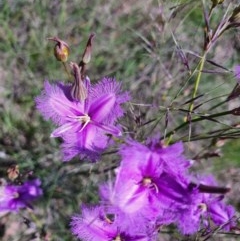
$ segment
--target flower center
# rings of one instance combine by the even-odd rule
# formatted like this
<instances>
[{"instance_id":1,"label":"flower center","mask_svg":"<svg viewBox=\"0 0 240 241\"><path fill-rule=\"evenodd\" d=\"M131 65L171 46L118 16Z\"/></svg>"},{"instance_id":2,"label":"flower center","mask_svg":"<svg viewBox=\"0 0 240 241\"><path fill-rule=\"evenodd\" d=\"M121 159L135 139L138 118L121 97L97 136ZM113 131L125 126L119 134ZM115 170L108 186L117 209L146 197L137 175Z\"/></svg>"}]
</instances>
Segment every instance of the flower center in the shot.
<instances>
[{"instance_id":1,"label":"flower center","mask_svg":"<svg viewBox=\"0 0 240 241\"><path fill-rule=\"evenodd\" d=\"M83 124L80 130L79 131L79 132L83 131L85 127L86 127L91 120L90 116L87 114L82 115L84 116L78 116L73 118Z\"/></svg>"},{"instance_id":2,"label":"flower center","mask_svg":"<svg viewBox=\"0 0 240 241\"><path fill-rule=\"evenodd\" d=\"M143 177L141 184L142 182L142 185L149 188L153 188L156 192L157 194L159 191L159 190L157 186L150 177L145 177L144 179Z\"/></svg>"},{"instance_id":3,"label":"flower center","mask_svg":"<svg viewBox=\"0 0 240 241\"><path fill-rule=\"evenodd\" d=\"M78 116L77 119L78 121L84 124L87 123L89 123L91 119L89 115L86 114L82 116Z\"/></svg>"},{"instance_id":4,"label":"flower center","mask_svg":"<svg viewBox=\"0 0 240 241\"><path fill-rule=\"evenodd\" d=\"M144 179L143 177L142 183L144 186L148 186L152 184L152 182L151 178L147 177L145 177Z\"/></svg>"},{"instance_id":5,"label":"flower center","mask_svg":"<svg viewBox=\"0 0 240 241\"><path fill-rule=\"evenodd\" d=\"M105 219L106 222L110 224L112 224L114 220L114 215L112 214L106 214Z\"/></svg>"},{"instance_id":6,"label":"flower center","mask_svg":"<svg viewBox=\"0 0 240 241\"><path fill-rule=\"evenodd\" d=\"M198 207L202 212L206 212L207 210L207 205L204 203L200 203L198 206Z\"/></svg>"}]
</instances>

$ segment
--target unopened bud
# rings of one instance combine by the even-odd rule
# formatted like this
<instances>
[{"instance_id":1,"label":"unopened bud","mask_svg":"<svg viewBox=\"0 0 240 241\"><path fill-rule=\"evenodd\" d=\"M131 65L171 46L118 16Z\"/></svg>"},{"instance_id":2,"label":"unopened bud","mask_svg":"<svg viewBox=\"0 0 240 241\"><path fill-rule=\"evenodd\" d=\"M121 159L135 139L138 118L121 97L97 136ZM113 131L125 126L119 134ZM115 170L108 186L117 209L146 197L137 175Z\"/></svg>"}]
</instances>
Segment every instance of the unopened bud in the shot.
<instances>
[{"instance_id":1,"label":"unopened bud","mask_svg":"<svg viewBox=\"0 0 240 241\"><path fill-rule=\"evenodd\" d=\"M234 9L232 14L230 18L229 19L229 27L239 27L240 25L240 5Z\"/></svg>"},{"instance_id":2,"label":"unopened bud","mask_svg":"<svg viewBox=\"0 0 240 241\"><path fill-rule=\"evenodd\" d=\"M214 186L206 185L202 184L198 184L198 185L195 183L191 182L189 185L190 190L197 188L200 193L204 193L225 194L231 190L232 189L228 187Z\"/></svg>"},{"instance_id":3,"label":"unopened bud","mask_svg":"<svg viewBox=\"0 0 240 241\"><path fill-rule=\"evenodd\" d=\"M213 6L215 6L219 4L221 4L225 1L223 0L211 0L213 4Z\"/></svg>"},{"instance_id":4,"label":"unopened bud","mask_svg":"<svg viewBox=\"0 0 240 241\"><path fill-rule=\"evenodd\" d=\"M211 8L209 12L209 19L211 15L214 8L218 5L223 3L225 1L223 0L211 0L212 4ZM211 36L206 36L209 38L207 39L211 39ZM209 21L208 19L207 21ZM209 33L207 34L209 35Z\"/></svg>"},{"instance_id":5,"label":"unopened bud","mask_svg":"<svg viewBox=\"0 0 240 241\"><path fill-rule=\"evenodd\" d=\"M62 62L66 62L68 60L69 52L69 48L68 44L57 37L52 37L54 38L48 38L48 40L55 41L56 43L55 47L54 48L54 54L57 60Z\"/></svg>"},{"instance_id":6,"label":"unopened bud","mask_svg":"<svg viewBox=\"0 0 240 241\"><path fill-rule=\"evenodd\" d=\"M92 47L92 41L95 35L93 34L91 34L88 40L84 53L82 57L82 61L84 64L88 64L89 63L91 59Z\"/></svg>"},{"instance_id":7,"label":"unopened bud","mask_svg":"<svg viewBox=\"0 0 240 241\"><path fill-rule=\"evenodd\" d=\"M17 165L13 165L15 166L10 166L12 167L8 168L7 172L8 174L8 178L13 181L14 180L19 176L19 166Z\"/></svg>"},{"instance_id":8,"label":"unopened bud","mask_svg":"<svg viewBox=\"0 0 240 241\"><path fill-rule=\"evenodd\" d=\"M70 66L73 72L74 78L74 82L71 89L71 94L72 98L78 101L84 101L87 97L87 90L84 84L82 77L82 67L79 67L76 63L72 63L71 61Z\"/></svg>"},{"instance_id":9,"label":"unopened bud","mask_svg":"<svg viewBox=\"0 0 240 241\"><path fill-rule=\"evenodd\" d=\"M231 112L232 115L235 115L239 116L240 114L240 107L233 109Z\"/></svg>"},{"instance_id":10,"label":"unopened bud","mask_svg":"<svg viewBox=\"0 0 240 241\"><path fill-rule=\"evenodd\" d=\"M237 83L235 87L234 87L232 91L228 96L226 100L229 101L234 99L240 96L240 84Z\"/></svg>"}]
</instances>

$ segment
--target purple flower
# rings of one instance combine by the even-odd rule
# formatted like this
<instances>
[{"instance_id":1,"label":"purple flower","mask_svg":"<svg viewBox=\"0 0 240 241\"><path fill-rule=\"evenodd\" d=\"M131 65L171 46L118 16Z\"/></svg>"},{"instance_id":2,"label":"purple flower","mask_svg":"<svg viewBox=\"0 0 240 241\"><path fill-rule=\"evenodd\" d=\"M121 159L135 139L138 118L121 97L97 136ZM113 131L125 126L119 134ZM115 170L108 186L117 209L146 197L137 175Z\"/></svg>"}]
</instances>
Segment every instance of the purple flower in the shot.
<instances>
[{"instance_id":1,"label":"purple flower","mask_svg":"<svg viewBox=\"0 0 240 241\"><path fill-rule=\"evenodd\" d=\"M150 142L147 147L134 141L130 141L125 145L123 145L120 151L122 158L121 164L117 171L116 180L114 184L110 183L101 186L100 192L102 199L112 206L116 206L124 213L128 219L136 220L147 219L160 225L181 221L186 217L190 218L190 213L189 208L193 214L196 200L198 193L197 189L189 188L189 182L187 172L190 162L182 156L183 149L181 143L177 143L171 146L164 148L155 141ZM194 231L198 228L194 226Z\"/></svg>"},{"instance_id":2,"label":"purple flower","mask_svg":"<svg viewBox=\"0 0 240 241\"><path fill-rule=\"evenodd\" d=\"M200 201L199 206L202 207L202 215L205 220L204 223L207 228L209 225L209 219L210 219L218 226L222 226L223 229L227 231L236 226L235 220L234 215L235 217L235 209L230 205L226 205L223 201L224 195L215 194L209 193L201 193L201 197ZM200 183L205 185L209 185L212 187L218 187L216 181L213 176L208 176L200 178Z\"/></svg>"},{"instance_id":3,"label":"purple flower","mask_svg":"<svg viewBox=\"0 0 240 241\"><path fill-rule=\"evenodd\" d=\"M123 115L123 111L120 105L130 99L129 98L128 93L121 93L121 85L111 78L105 78L95 85L91 86L88 77L84 83L88 93L86 100L80 101L74 100L71 96L71 85L65 85L59 82L51 85L49 82L45 82L45 89L40 96L36 98L37 107L46 119L50 119L59 127L51 133L51 137L60 137L64 140L62 147L63 148L64 160L67 161L79 154L82 156L87 156L94 160L98 157L99 153L105 149L109 141L109 137L105 134L120 136L121 132L120 128L115 126L116 119Z\"/></svg>"},{"instance_id":4,"label":"purple flower","mask_svg":"<svg viewBox=\"0 0 240 241\"><path fill-rule=\"evenodd\" d=\"M40 187L41 183L39 179L35 179L35 180L28 181L23 184L18 186L12 185L8 185L0 187L0 211L17 211L21 208L23 208L27 207L32 208L31 203L40 196L42 195L42 190Z\"/></svg>"},{"instance_id":5,"label":"purple flower","mask_svg":"<svg viewBox=\"0 0 240 241\"><path fill-rule=\"evenodd\" d=\"M224 204L223 202L217 201L212 203L208 206L208 210L207 211L209 214L214 223L218 226L222 226L222 228L226 231L230 231L230 229L236 226L235 217L234 219L235 214L235 210L233 206Z\"/></svg>"},{"instance_id":6,"label":"purple flower","mask_svg":"<svg viewBox=\"0 0 240 241\"><path fill-rule=\"evenodd\" d=\"M151 237L146 235L142 230L138 230L136 234L130 234L123 229L120 224L121 222L117 222L118 216L114 213L110 213L102 206L97 206L90 208L82 207L82 214L72 217L71 225L72 233L80 239L84 241L96 240L101 241L112 240L147 241L152 241Z\"/></svg>"},{"instance_id":7,"label":"purple flower","mask_svg":"<svg viewBox=\"0 0 240 241\"><path fill-rule=\"evenodd\" d=\"M120 154L122 155L123 159L121 165L126 165L131 166L135 168L135 165L140 166L141 162L146 163L148 159L152 158L156 162L161 165L164 171L171 174L176 175L181 174L179 175L184 175L192 164L192 160L187 160L183 155L184 148L182 143L180 142L174 144L166 147L162 146L158 138L148 139L146 146L133 140L129 140L126 145L123 145L120 150ZM134 153L134 155L131 154Z\"/></svg>"}]
</instances>

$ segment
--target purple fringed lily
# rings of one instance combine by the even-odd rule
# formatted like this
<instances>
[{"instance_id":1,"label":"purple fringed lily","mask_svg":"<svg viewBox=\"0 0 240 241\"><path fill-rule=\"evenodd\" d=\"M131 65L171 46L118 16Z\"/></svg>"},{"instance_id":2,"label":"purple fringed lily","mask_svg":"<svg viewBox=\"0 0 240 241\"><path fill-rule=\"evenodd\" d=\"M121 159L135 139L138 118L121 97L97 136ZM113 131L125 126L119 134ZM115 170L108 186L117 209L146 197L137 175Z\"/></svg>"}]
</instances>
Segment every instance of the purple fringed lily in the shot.
<instances>
[{"instance_id":1,"label":"purple fringed lily","mask_svg":"<svg viewBox=\"0 0 240 241\"><path fill-rule=\"evenodd\" d=\"M205 224L204 228L207 228L209 218L217 225L223 225L224 230L229 230L233 225L232 219L234 214L233 208L224 205L216 195L216 191L224 192L229 189L213 186L214 183L208 180L201 180L198 185L191 182L192 177L189 175L188 170L192 162L187 160L182 154L183 150L183 144L179 143L166 147L161 146L160 143L155 140L150 141L146 146L131 140L121 147L120 152L122 159L120 166L117 170L115 182L102 185L100 189L100 193L103 201L108 205L116 206L125 215L125 219L127 223L139 222L145 224L146 220L158 227L172 223L175 223L183 234L192 234L201 229L201 223ZM123 221L122 227L128 230Z\"/></svg>"},{"instance_id":2,"label":"purple fringed lily","mask_svg":"<svg viewBox=\"0 0 240 241\"><path fill-rule=\"evenodd\" d=\"M172 206L171 200L174 204L179 203L182 205L185 203L189 204L189 198L188 182L184 175L190 165L189 161L185 159L182 155L183 150L182 143L178 143L169 147L164 148L160 145L154 140L147 147L135 141L130 141L125 145L123 145L120 151L122 158L121 164L118 171L116 181L113 190L114 194L110 194L110 199L114 198L118 199L111 202L115 204L119 202L119 206L126 207L131 212L142 207L146 207L150 200L153 204L152 207L156 205L165 206ZM156 199L159 201L152 201Z\"/></svg>"},{"instance_id":3,"label":"purple fringed lily","mask_svg":"<svg viewBox=\"0 0 240 241\"><path fill-rule=\"evenodd\" d=\"M208 212L210 216L214 223L218 226L222 226L222 229L226 231L230 231L232 227L233 228L236 227L235 210L233 206L224 204L224 203L219 201L219 200L214 201L216 202L211 203L208 207Z\"/></svg>"},{"instance_id":4,"label":"purple fringed lily","mask_svg":"<svg viewBox=\"0 0 240 241\"><path fill-rule=\"evenodd\" d=\"M71 95L71 85L65 85L59 82L52 84L45 82L45 89L40 96L36 98L37 107L46 119L50 119L59 127L51 133L51 137L60 137L64 140L63 145L64 160L68 161L79 153L81 156L86 155L93 160L97 158L100 152L104 150L108 143L108 137L106 134L117 136L121 136L121 129L115 126L116 119L124 114L120 105L130 99L129 98L128 93L121 93L121 85L111 78L105 78L95 85L91 86L90 81L87 77L84 83L87 90L87 97L85 100L81 101L74 100Z\"/></svg>"},{"instance_id":5,"label":"purple fringed lily","mask_svg":"<svg viewBox=\"0 0 240 241\"><path fill-rule=\"evenodd\" d=\"M226 205L223 201L224 195L215 194L209 193L201 193L201 202L198 206L202 207L202 215L205 219L204 223L207 228L209 225L209 218L213 221L215 225L220 226L226 231L228 231L236 226L236 219L234 218L235 214L235 209L230 205ZM207 185L211 185L211 187L218 187L216 181L213 176L209 176L205 177L201 177L199 182L202 184Z\"/></svg>"},{"instance_id":6,"label":"purple fringed lily","mask_svg":"<svg viewBox=\"0 0 240 241\"><path fill-rule=\"evenodd\" d=\"M118 241L122 240L141 241L149 241L154 240L149 236L148 236L140 230L135 234L130 234L124 230L120 224L120 227L116 219L119 218L115 214L111 212L110 216L102 206L97 206L90 208L82 207L82 214L77 216L72 216L71 227L72 233L80 239L84 241L98 240L99 241L113 240Z\"/></svg>"},{"instance_id":7,"label":"purple fringed lily","mask_svg":"<svg viewBox=\"0 0 240 241\"><path fill-rule=\"evenodd\" d=\"M153 223L155 219L157 225L161 225L176 222L181 218L190 214L189 209L195 206L195 201L198 191L193 188L189 188L189 183L187 171L191 163L182 156L183 148L182 143L177 143L168 147L163 147L154 140L146 146L134 141L130 141L120 149L122 160L116 176L116 180L114 184L109 183L102 186L100 192L103 200L109 204L117 207L128 216L129 220L139 220L142 218L147 219ZM195 232L197 227L192 228Z\"/></svg>"},{"instance_id":8,"label":"purple fringed lily","mask_svg":"<svg viewBox=\"0 0 240 241\"><path fill-rule=\"evenodd\" d=\"M23 184L18 186L14 185L10 185L2 186L0 188L0 212L3 211L17 211L21 208L23 208L27 207L32 208L32 207L31 203L36 199L42 195L42 190L40 187L41 183L39 179L34 179L36 180L27 181Z\"/></svg>"}]
</instances>

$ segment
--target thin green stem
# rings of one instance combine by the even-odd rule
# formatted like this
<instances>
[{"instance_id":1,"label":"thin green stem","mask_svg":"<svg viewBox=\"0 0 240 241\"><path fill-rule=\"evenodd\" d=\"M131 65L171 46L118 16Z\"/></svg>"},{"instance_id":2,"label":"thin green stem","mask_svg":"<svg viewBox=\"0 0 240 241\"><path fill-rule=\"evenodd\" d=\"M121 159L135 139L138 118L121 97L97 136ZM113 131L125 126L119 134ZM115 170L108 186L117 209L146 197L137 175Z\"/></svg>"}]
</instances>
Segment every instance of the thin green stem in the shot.
<instances>
[{"instance_id":1,"label":"thin green stem","mask_svg":"<svg viewBox=\"0 0 240 241\"><path fill-rule=\"evenodd\" d=\"M240 134L240 132L238 131L233 131L235 132L230 132L225 135L218 134L214 135L209 135L209 133L201 134L194 136L191 138L191 141L196 141L208 139L220 138L223 139L234 139L239 138ZM184 142L188 142L188 138L181 137L181 139L180 140ZM179 141L178 139L177 141Z\"/></svg>"},{"instance_id":2,"label":"thin green stem","mask_svg":"<svg viewBox=\"0 0 240 241\"><path fill-rule=\"evenodd\" d=\"M72 77L65 62L62 62L62 63L64 67L65 72L66 72L69 79L70 81L72 78Z\"/></svg>"},{"instance_id":3,"label":"thin green stem","mask_svg":"<svg viewBox=\"0 0 240 241\"><path fill-rule=\"evenodd\" d=\"M205 52L200 62L200 65L198 71L197 77L194 85L194 89L192 97L193 100L196 97L197 93L197 92L201 78L202 72L206 58L206 52ZM194 107L194 101L192 101L189 107L189 110L191 113Z\"/></svg>"},{"instance_id":4,"label":"thin green stem","mask_svg":"<svg viewBox=\"0 0 240 241\"><path fill-rule=\"evenodd\" d=\"M210 120L216 117L218 117L230 114L232 113L231 109L230 111L226 111L210 115L203 115L197 118L190 120L192 121L187 121L181 124L173 130L167 133L165 137L167 138L168 137L172 135L177 131L181 129L190 123L197 122L204 120ZM188 112L187 110L186 112Z\"/></svg>"}]
</instances>

